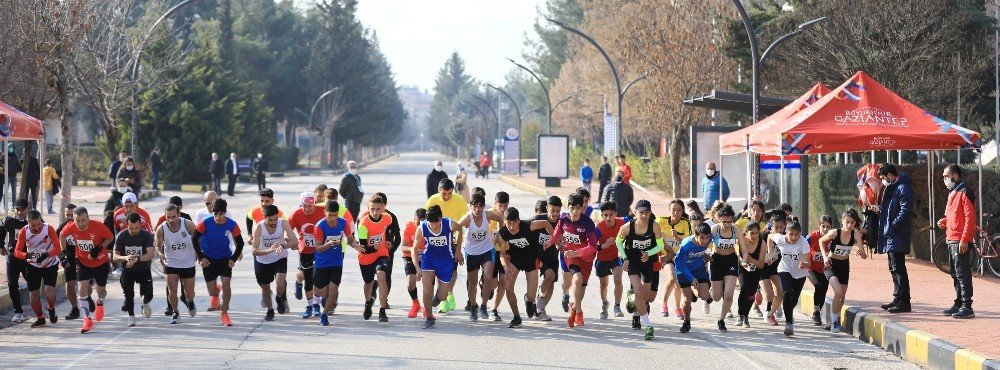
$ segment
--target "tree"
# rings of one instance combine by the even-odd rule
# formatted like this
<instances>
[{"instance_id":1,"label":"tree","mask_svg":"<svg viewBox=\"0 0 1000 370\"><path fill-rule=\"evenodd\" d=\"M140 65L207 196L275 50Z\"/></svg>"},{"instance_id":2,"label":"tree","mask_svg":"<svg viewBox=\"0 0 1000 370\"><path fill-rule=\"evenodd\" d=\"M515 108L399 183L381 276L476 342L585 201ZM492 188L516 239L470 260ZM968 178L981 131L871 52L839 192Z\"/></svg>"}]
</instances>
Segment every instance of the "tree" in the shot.
<instances>
[{"instance_id":1,"label":"tree","mask_svg":"<svg viewBox=\"0 0 1000 370\"><path fill-rule=\"evenodd\" d=\"M461 125L454 127L461 120L465 118L456 116L461 112L460 104L463 91L468 91L474 84L473 79L465 72L465 62L457 52L453 52L438 73L435 82L435 94L431 106L428 121L429 129L440 132L448 132L448 135L428 135L432 141L447 147L464 144L464 130L460 130ZM469 116L473 112L469 111Z\"/></svg>"}]
</instances>

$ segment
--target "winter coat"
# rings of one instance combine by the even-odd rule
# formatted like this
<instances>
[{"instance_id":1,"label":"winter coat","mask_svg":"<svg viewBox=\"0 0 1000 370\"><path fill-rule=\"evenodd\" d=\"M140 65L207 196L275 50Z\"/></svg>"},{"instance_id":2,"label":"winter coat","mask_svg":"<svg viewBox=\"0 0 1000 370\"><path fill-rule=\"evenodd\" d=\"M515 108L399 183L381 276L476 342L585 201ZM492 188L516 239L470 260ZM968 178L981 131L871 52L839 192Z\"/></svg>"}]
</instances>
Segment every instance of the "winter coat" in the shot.
<instances>
[{"instance_id":1,"label":"winter coat","mask_svg":"<svg viewBox=\"0 0 1000 370\"><path fill-rule=\"evenodd\" d=\"M884 253L910 253L913 219L914 214L913 191L908 175L901 173L897 181L887 186L884 193L879 218L879 234L878 249Z\"/></svg>"}]
</instances>

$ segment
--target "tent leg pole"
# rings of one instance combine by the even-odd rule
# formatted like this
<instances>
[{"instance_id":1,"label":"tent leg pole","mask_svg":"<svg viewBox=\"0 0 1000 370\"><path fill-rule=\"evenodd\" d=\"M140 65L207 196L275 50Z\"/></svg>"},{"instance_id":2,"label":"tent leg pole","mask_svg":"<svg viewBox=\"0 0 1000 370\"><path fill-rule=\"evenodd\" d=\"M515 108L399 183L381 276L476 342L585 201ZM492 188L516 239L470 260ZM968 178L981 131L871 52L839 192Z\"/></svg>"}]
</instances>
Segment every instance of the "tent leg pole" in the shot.
<instances>
[{"instance_id":1,"label":"tent leg pole","mask_svg":"<svg viewBox=\"0 0 1000 370\"><path fill-rule=\"evenodd\" d=\"M983 210L985 209L983 206L983 170L982 155L982 151L980 148L978 158L978 193L977 198L979 207L977 212L979 220L979 226L982 227L983 223Z\"/></svg>"},{"instance_id":2,"label":"tent leg pole","mask_svg":"<svg viewBox=\"0 0 1000 370\"><path fill-rule=\"evenodd\" d=\"M936 151L929 151L927 156L928 174L927 178L929 195L928 210L928 220L931 225L935 225L934 215L935 213L934 191L933 180L933 171ZM930 235L928 249L933 259L933 246L936 242L936 227L929 227Z\"/></svg>"},{"instance_id":3,"label":"tent leg pole","mask_svg":"<svg viewBox=\"0 0 1000 370\"><path fill-rule=\"evenodd\" d=\"M780 203L786 203L785 184L785 168L784 157L783 153L780 157L780 161L779 168L780 168L779 175L779 199Z\"/></svg>"}]
</instances>

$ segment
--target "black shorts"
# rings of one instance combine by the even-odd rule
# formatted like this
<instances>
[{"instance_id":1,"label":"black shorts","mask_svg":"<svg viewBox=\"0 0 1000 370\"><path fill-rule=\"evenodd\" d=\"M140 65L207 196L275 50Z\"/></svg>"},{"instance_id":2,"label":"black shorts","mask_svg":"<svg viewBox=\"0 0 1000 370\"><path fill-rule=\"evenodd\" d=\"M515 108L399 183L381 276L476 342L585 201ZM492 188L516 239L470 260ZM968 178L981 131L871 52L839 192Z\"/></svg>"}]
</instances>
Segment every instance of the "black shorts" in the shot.
<instances>
[{"instance_id":1,"label":"black shorts","mask_svg":"<svg viewBox=\"0 0 1000 370\"><path fill-rule=\"evenodd\" d=\"M494 265L493 278L497 278L498 279L501 274L505 274L506 272L504 267L502 263L500 263L499 258L499 253L496 257L495 255Z\"/></svg>"},{"instance_id":2,"label":"black shorts","mask_svg":"<svg viewBox=\"0 0 1000 370\"><path fill-rule=\"evenodd\" d=\"M374 282L377 271L388 271L389 266L388 262L390 257L384 256L379 258L371 264L367 265L360 265L360 269L364 284L368 284Z\"/></svg>"},{"instance_id":3,"label":"black shorts","mask_svg":"<svg viewBox=\"0 0 1000 370\"><path fill-rule=\"evenodd\" d=\"M412 275L416 275L416 267L413 262L411 257L407 256L403 256L404 264L404 269L405 273L407 276Z\"/></svg>"},{"instance_id":4,"label":"black shorts","mask_svg":"<svg viewBox=\"0 0 1000 370\"><path fill-rule=\"evenodd\" d=\"M314 262L314 254L309 254L299 253L299 265L298 269L303 271L308 270L313 268Z\"/></svg>"},{"instance_id":5,"label":"black shorts","mask_svg":"<svg viewBox=\"0 0 1000 370\"><path fill-rule=\"evenodd\" d=\"M518 270L522 272L529 272L533 271L537 269L537 264L536 259L523 258L525 257L521 256L521 258L513 256L510 260L511 264Z\"/></svg>"},{"instance_id":6,"label":"black shorts","mask_svg":"<svg viewBox=\"0 0 1000 370\"><path fill-rule=\"evenodd\" d=\"M259 285L268 285L274 281L277 274L287 274L287 258L282 258L270 264L259 263L261 262L254 260L254 268L256 280Z\"/></svg>"},{"instance_id":7,"label":"black shorts","mask_svg":"<svg viewBox=\"0 0 1000 370\"><path fill-rule=\"evenodd\" d=\"M684 288L689 288L696 284L708 284L711 280L708 272L704 266L695 270L690 271L694 277L694 281L689 281L686 277L682 275L678 275L678 279L677 279L679 287Z\"/></svg>"},{"instance_id":8,"label":"black shorts","mask_svg":"<svg viewBox=\"0 0 1000 370\"><path fill-rule=\"evenodd\" d=\"M620 267L623 265L623 261L617 257L615 260L609 261L595 261L595 268L597 277L601 278L612 275L616 267Z\"/></svg>"},{"instance_id":9,"label":"black shorts","mask_svg":"<svg viewBox=\"0 0 1000 370\"><path fill-rule=\"evenodd\" d=\"M77 267L78 263L75 258L65 258L59 263L63 266L64 274L64 279L66 282L77 281Z\"/></svg>"},{"instance_id":10,"label":"black shorts","mask_svg":"<svg viewBox=\"0 0 1000 370\"><path fill-rule=\"evenodd\" d=\"M778 263L777 261L771 264L765 264L760 270L759 268L760 274L760 280L764 280L768 279L773 276L777 276L777 267Z\"/></svg>"},{"instance_id":11,"label":"black shorts","mask_svg":"<svg viewBox=\"0 0 1000 370\"><path fill-rule=\"evenodd\" d=\"M314 288L319 289L324 289L331 283L338 286L341 284L343 270L343 266L330 266L328 267L314 268L314 275L313 279L314 283Z\"/></svg>"},{"instance_id":12,"label":"black shorts","mask_svg":"<svg viewBox=\"0 0 1000 370\"><path fill-rule=\"evenodd\" d=\"M849 259L841 260L835 259L831 259L831 267L824 270L824 274L828 280L836 277L841 285L848 285L850 273L850 264Z\"/></svg>"},{"instance_id":13,"label":"black shorts","mask_svg":"<svg viewBox=\"0 0 1000 370\"><path fill-rule=\"evenodd\" d=\"M39 290L43 281L45 285L53 287L55 286L58 274L58 265L54 265L46 268L41 268L28 264L26 267L26 278L29 291Z\"/></svg>"},{"instance_id":14,"label":"black shorts","mask_svg":"<svg viewBox=\"0 0 1000 370\"><path fill-rule=\"evenodd\" d=\"M166 266L164 272L165 274L170 275L178 275L180 279L190 279L195 277L196 270L195 267L185 268L177 268Z\"/></svg>"},{"instance_id":15,"label":"black shorts","mask_svg":"<svg viewBox=\"0 0 1000 370\"><path fill-rule=\"evenodd\" d=\"M465 254L466 261L465 261L467 272L470 272L478 270L487 263L493 263L494 259L494 251L490 249L490 251L482 254L476 255L471 255Z\"/></svg>"},{"instance_id":16,"label":"black shorts","mask_svg":"<svg viewBox=\"0 0 1000 370\"><path fill-rule=\"evenodd\" d=\"M640 276L643 283L653 284L659 281L659 272L655 271L653 267L654 261L651 257L646 262L642 262L639 258L630 258L628 265L628 276Z\"/></svg>"},{"instance_id":17,"label":"black shorts","mask_svg":"<svg viewBox=\"0 0 1000 370\"><path fill-rule=\"evenodd\" d=\"M544 276L547 271L551 271L555 277L555 282L558 282L560 273L560 264L558 256L554 256L543 254L539 258L538 262L538 267L540 271L540 274Z\"/></svg>"},{"instance_id":18,"label":"black shorts","mask_svg":"<svg viewBox=\"0 0 1000 370\"><path fill-rule=\"evenodd\" d=\"M82 264L78 264L77 275L79 281L89 281L93 279L97 286L104 287L107 283L108 276L110 272L110 263L105 263L97 267L89 267Z\"/></svg>"},{"instance_id":19,"label":"black shorts","mask_svg":"<svg viewBox=\"0 0 1000 370\"><path fill-rule=\"evenodd\" d=\"M733 254L727 255L713 254L711 259L710 268L710 273L711 281L722 281L727 276L737 277L739 273L739 258L738 254L734 253Z\"/></svg>"},{"instance_id":20,"label":"black shorts","mask_svg":"<svg viewBox=\"0 0 1000 370\"><path fill-rule=\"evenodd\" d=\"M232 269L229 265L230 259L208 259L209 263L209 266L203 268L203 274L205 282L212 282L221 277L232 278Z\"/></svg>"}]
</instances>

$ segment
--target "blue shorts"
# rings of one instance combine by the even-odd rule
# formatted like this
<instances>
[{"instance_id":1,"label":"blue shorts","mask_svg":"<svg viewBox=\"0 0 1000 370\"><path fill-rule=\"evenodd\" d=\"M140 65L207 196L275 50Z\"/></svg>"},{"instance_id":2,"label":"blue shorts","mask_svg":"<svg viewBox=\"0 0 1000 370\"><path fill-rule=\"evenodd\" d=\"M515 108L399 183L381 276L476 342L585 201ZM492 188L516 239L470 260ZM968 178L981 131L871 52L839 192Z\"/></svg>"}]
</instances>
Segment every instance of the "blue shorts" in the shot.
<instances>
[{"instance_id":1,"label":"blue shorts","mask_svg":"<svg viewBox=\"0 0 1000 370\"><path fill-rule=\"evenodd\" d=\"M562 252L560 252L559 255L559 264L561 271L565 273L569 272L569 269L567 265Z\"/></svg>"},{"instance_id":2,"label":"blue shorts","mask_svg":"<svg viewBox=\"0 0 1000 370\"><path fill-rule=\"evenodd\" d=\"M608 261L595 261L595 268L597 276L601 278L612 275L614 268L623 266L623 260L619 258L614 259L616 260Z\"/></svg>"},{"instance_id":3,"label":"blue shorts","mask_svg":"<svg viewBox=\"0 0 1000 370\"><path fill-rule=\"evenodd\" d=\"M495 250L490 250L490 251L477 255L471 255L464 253L465 257L465 261L467 272L470 272L478 270L484 265L488 262L493 263L494 260Z\"/></svg>"},{"instance_id":4,"label":"blue shorts","mask_svg":"<svg viewBox=\"0 0 1000 370\"><path fill-rule=\"evenodd\" d=\"M711 281L707 268L703 267L698 269L690 271L694 276L697 283L704 283L706 284L711 282ZM678 283L681 288L687 288L692 286L694 282L688 280L688 279L678 271L677 278Z\"/></svg>"},{"instance_id":5,"label":"blue shorts","mask_svg":"<svg viewBox=\"0 0 1000 370\"><path fill-rule=\"evenodd\" d=\"M450 283L454 274L455 266L455 259L448 256L431 256L427 254L423 254L421 257L421 268L425 271L434 271L437 278L444 283Z\"/></svg>"}]
</instances>

